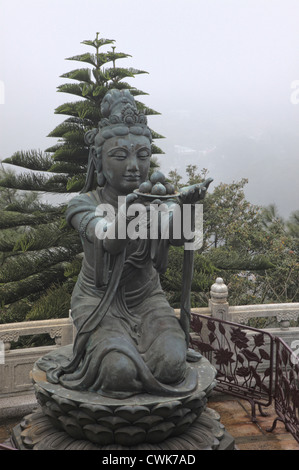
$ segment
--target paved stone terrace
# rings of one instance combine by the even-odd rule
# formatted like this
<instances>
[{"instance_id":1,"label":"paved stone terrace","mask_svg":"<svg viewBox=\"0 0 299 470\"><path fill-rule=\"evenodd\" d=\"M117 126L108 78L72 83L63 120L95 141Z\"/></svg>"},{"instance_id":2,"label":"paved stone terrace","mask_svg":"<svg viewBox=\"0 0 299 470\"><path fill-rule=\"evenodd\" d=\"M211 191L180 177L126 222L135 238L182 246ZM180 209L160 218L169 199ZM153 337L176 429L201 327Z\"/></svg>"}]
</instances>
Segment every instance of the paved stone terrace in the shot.
<instances>
[{"instance_id":1,"label":"paved stone terrace","mask_svg":"<svg viewBox=\"0 0 299 470\"><path fill-rule=\"evenodd\" d=\"M256 411L257 422L253 423L251 419L251 407L248 401L225 395L216 394L210 398L208 406L216 411L220 414L222 423L230 434L235 438L235 442L238 450L252 451L263 450L271 451L274 450L299 450L299 443L293 437L291 433L287 432L283 423L278 421L275 429L271 433L266 430L272 426L274 420L277 416L274 409L274 403L268 407L263 407L263 411L267 413L267 418L260 415L258 409Z\"/></svg>"},{"instance_id":2,"label":"paved stone terrace","mask_svg":"<svg viewBox=\"0 0 299 470\"><path fill-rule=\"evenodd\" d=\"M299 450L299 444L285 428L282 422L278 422L275 430L271 433L267 432L267 428L271 427L276 415L273 405L264 409L268 414L267 418L260 416L257 409L257 423L251 422L251 409L250 405L246 400L242 400L226 395L215 394L210 399L208 406L216 411L220 414L222 423L226 429L235 439L236 445L239 451L261 450L265 450L269 451L274 450ZM20 422L21 418L16 415L5 419L0 415L0 443L4 442L9 438L12 428Z\"/></svg>"}]
</instances>

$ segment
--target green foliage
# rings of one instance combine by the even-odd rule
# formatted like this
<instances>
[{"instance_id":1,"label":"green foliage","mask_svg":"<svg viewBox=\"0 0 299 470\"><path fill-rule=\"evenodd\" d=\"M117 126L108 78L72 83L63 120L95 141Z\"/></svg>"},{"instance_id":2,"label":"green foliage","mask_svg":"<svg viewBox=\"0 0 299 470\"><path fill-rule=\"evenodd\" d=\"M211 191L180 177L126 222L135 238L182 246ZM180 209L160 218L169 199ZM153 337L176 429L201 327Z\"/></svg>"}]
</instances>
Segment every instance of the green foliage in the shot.
<instances>
[{"instance_id":1,"label":"green foliage","mask_svg":"<svg viewBox=\"0 0 299 470\"><path fill-rule=\"evenodd\" d=\"M221 183L214 188L210 188L203 203L204 223L204 242L201 251L201 256L209 262L219 276L223 278L229 289L229 304L234 305L279 302L294 302L299 301L299 211L292 213L288 221L284 221L279 215L274 205L265 208L256 206L247 201L244 194L244 188L247 183L246 179L229 184ZM198 171L196 165L188 165L186 171L188 178L187 184L202 183L207 176L207 170ZM180 187L182 178L175 169L168 177ZM196 266L192 288L192 296L196 290L197 268ZM208 297L208 290L204 291L204 286L202 291ZM171 284L176 285L173 278ZM261 320L259 324L267 324ZM177 276L174 269L173 277Z\"/></svg>"},{"instance_id":2,"label":"green foliage","mask_svg":"<svg viewBox=\"0 0 299 470\"><path fill-rule=\"evenodd\" d=\"M66 267L64 274L66 278L70 279L75 283L77 280L77 278L81 269L82 262L82 258L81 254L79 255L77 255Z\"/></svg>"},{"instance_id":3,"label":"green foliage","mask_svg":"<svg viewBox=\"0 0 299 470\"><path fill-rule=\"evenodd\" d=\"M31 305L30 301L26 298L24 298L19 301L13 302L8 306L6 306L2 303L0 306L0 324L19 322L25 321L27 313L30 311Z\"/></svg>"},{"instance_id":4,"label":"green foliage","mask_svg":"<svg viewBox=\"0 0 299 470\"><path fill-rule=\"evenodd\" d=\"M21 226L23 227L18 227L11 229L1 229L0 232L0 252L8 252L12 251L15 245L18 241L23 235L25 227Z\"/></svg>"},{"instance_id":5,"label":"green foliage","mask_svg":"<svg viewBox=\"0 0 299 470\"><path fill-rule=\"evenodd\" d=\"M17 241L14 246L13 251L20 251L24 252L37 250L48 249L55 247L70 247L72 244L75 250L79 247L79 239L76 233L70 230L64 231L60 230L61 224L60 218L54 222L46 224L41 224L37 227L25 231Z\"/></svg>"},{"instance_id":6,"label":"green foliage","mask_svg":"<svg viewBox=\"0 0 299 470\"><path fill-rule=\"evenodd\" d=\"M176 169L175 170L171 170L168 175L167 180L173 184L174 184L175 187L178 188L181 186L180 181L182 180L182 176L179 175Z\"/></svg>"},{"instance_id":7,"label":"green foliage","mask_svg":"<svg viewBox=\"0 0 299 470\"><path fill-rule=\"evenodd\" d=\"M65 281L64 272L68 262L60 262L45 269L37 273L17 281L13 281L0 284L0 304L5 306L6 305L14 302L28 296L29 294L33 294L42 291L54 282Z\"/></svg>"},{"instance_id":8,"label":"green foliage","mask_svg":"<svg viewBox=\"0 0 299 470\"><path fill-rule=\"evenodd\" d=\"M31 150L29 151L19 151L13 154L12 157L3 160L3 163L7 163L29 169L33 170L44 171L48 171L50 168L52 163L52 159L50 154L42 152L41 150Z\"/></svg>"},{"instance_id":9,"label":"green foliage","mask_svg":"<svg viewBox=\"0 0 299 470\"><path fill-rule=\"evenodd\" d=\"M203 307L208 305L210 285L214 283L217 270L208 259L195 252L194 255L194 273L192 285L191 300L191 307ZM161 275L161 286L166 293L169 301L173 308L179 308L180 306L182 289L182 271L184 251L182 247L169 247L168 268L165 274Z\"/></svg>"},{"instance_id":10,"label":"green foliage","mask_svg":"<svg viewBox=\"0 0 299 470\"><path fill-rule=\"evenodd\" d=\"M39 215L27 214L23 214L18 212L10 211L1 211L0 225L0 229L5 229L5 228L21 226L28 225L37 225L38 223L45 222L46 218L44 214Z\"/></svg>"},{"instance_id":11,"label":"green foliage","mask_svg":"<svg viewBox=\"0 0 299 470\"><path fill-rule=\"evenodd\" d=\"M85 175L83 174L78 174L80 175L75 175L71 178L68 181L67 186L67 190L73 192L79 192L84 184L85 180Z\"/></svg>"},{"instance_id":12,"label":"green foliage","mask_svg":"<svg viewBox=\"0 0 299 470\"><path fill-rule=\"evenodd\" d=\"M71 294L73 287L74 287L72 283L66 283L62 285L56 285L54 284L49 287L43 296L40 297L34 304L31 310L27 313L26 318L27 321L41 320L42 319L44 320L54 318L63 318L68 317L69 313Z\"/></svg>"},{"instance_id":13,"label":"green foliage","mask_svg":"<svg viewBox=\"0 0 299 470\"><path fill-rule=\"evenodd\" d=\"M226 246L221 246L209 251L209 257L214 266L221 270L242 271L244 270L255 271L265 270L270 268L274 268L274 264L270 262L269 258L263 254L252 254L248 251L239 249L240 250L234 250L230 249Z\"/></svg>"},{"instance_id":14,"label":"green foliage","mask_svg":"<svg viewBox=\"0 0 299 470\"><path fill-rule=\"evenodd\" d=\"M65 186L67 183L67 176L63 175L55 175L49 178L47 175L39 173L29 173L15 174L11 172L6 172L4 176L0 180L0 186L7 188L35 191L60 192L65 192Z\"/></svg>"},{"instance_id":15,"label":"green foliage","mask_svg":"<svg viewBox=\"0 0 299 470\"><path fill-rule=\"evenodd\" d=\"M299 240L299 210L293 212L287 222L287 229L291 236L298 240Z\"/></svg>"},{"instance_id":16,"label":"green foliage","mask_svg":"<svg viewBox=\"0 0 299 470\"><path fill-rule=\"evenodd\" d=\"M28 251L30 247L29 242L21 252L15 253L7 257L7 253L3 253L0 262L1 267L0 278L0 283L22 280L24 278L28 276L39 272L49 267L54 263L58 263L62 261L68 261L72 254L72 251L64 247L54 247L32 251Z\"/></svg>"}]
</instances>

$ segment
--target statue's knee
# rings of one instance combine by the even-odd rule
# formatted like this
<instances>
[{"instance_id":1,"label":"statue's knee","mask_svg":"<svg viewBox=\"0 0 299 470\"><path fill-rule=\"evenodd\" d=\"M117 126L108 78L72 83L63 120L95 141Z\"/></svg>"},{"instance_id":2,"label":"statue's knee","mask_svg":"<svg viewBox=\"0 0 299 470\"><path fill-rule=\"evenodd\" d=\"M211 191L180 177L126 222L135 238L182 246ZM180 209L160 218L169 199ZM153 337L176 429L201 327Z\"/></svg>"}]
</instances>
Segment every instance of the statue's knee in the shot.
<instances>
[{"instance_id":1,"label":"statue's knee","mask_svg":"<svg viewBox=\"0 0 299 470\"><path fill-rule=\"evenodd\" d=\"M186 369L186 348L185 344L174 344L171 342L165 341L160 351L163 355L164 361L157 361L155 368L155 374L156 378L164 383L173 383L178 382L183 379Z\"/></svg>"},{"instance_id":2,"label":"statue's knee","mask_svg":"<svg viewBox=\"0 0 299 470\"><path fill-rule=\"evenodd\" d=\"M105 357L102 362L101 371L103 378L103 384L104 388L109 389L114 389L116 390L123 387L131 382L136 379L136 369L134 363L128 358L122 354L117 352L112 352Z\"/></svg>"}]
</instances>

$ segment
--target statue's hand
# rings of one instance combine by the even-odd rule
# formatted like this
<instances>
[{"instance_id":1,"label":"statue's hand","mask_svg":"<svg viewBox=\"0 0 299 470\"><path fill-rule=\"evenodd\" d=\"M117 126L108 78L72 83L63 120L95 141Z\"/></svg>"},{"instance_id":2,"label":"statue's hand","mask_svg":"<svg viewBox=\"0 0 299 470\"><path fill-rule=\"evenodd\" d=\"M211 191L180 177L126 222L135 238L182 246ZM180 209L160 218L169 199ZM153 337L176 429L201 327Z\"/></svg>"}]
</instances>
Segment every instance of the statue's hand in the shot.
<instances>
[{"instance_id":1,"label":"statue's hand","mask_svg":"<svg viewBox=\"0 0 299 470\"><path fill-rule=\"evenodd\" d=\"M121 209L122 212L126 214L126 219L127 223L131 220L136 216L136 213L144 213L145 217L145 221L150 208L150 207L146 205L138 195L134 193L131 193L126 196L126 200L125 204Z\"/></svg>"},{"instance_id":2,"label":"statue's hand","mask_svg":"<svg viewBox=\"0 0 299 470\"><path fill-rule=\"evenodd\" d=\"M133 203L137 200L139 196L138 195L134 193L131 193L126 196L126 205L127 207Z\"/></svg>"},{"instance_id":3,"label":"statue's hand","mask_svg":"<svg viewBox=\"0 0 299 470\"><path fill-rule=\"evenodd\" d=\"M202 183L196 184L182 188L180 191L180 199L183 204L193 204L199 201L204 199L207 190L210 184L213 180L212 178L208 178L207 180Z\"/></svg>"}]
</instances>

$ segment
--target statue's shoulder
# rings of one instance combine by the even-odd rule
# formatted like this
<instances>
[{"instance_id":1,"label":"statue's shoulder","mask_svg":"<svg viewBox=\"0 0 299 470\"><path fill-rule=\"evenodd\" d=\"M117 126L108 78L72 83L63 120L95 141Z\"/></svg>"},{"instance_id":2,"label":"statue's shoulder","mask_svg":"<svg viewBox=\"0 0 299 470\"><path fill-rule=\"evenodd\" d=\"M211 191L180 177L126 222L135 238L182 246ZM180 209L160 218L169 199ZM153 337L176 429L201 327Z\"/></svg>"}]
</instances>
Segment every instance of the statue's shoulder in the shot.
<instances>
[{"instance_id":1,"label":"statue's shoulder","mask_svg":"<svg viewBox=\"0 0 299 470\"><path fill-rule=\"evenodd\" d=\"M90 205L92 206L100 204L101 202L98 192L96 190L94 191L90 191L86 193L82 193L75 196L69 201L68 206L68 207L72 207L80 205Z\"/></svg>"},{"instance_id":2,"label":"statue's shoulder","mask_svg":"<svg viewBox=\"0 0 299 470\"><path fill-rule=\"evenodd\" d=\"M84 215L84 213L88 213L95 212L97 207L100 203L98 195L96 191L92 191L87 193L83 193L75 196L70 200L66 209L65 216L68 223L71 224L71 221L74 216L80 213Z\"/></svg>"}]
</instances>

